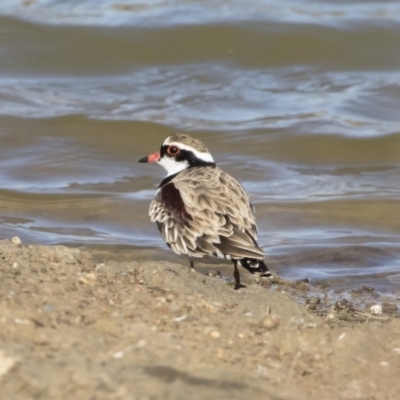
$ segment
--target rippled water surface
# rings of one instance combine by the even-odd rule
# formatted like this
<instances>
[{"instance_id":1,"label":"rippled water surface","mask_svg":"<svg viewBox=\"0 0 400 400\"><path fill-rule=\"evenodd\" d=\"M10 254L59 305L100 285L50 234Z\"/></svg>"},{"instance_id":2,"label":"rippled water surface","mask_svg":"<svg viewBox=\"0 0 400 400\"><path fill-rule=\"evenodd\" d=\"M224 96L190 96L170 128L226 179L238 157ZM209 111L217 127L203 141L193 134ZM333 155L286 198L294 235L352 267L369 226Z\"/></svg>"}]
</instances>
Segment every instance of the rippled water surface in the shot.
<instances>
[{"instance_id":1,"label":"rippled water surface","mask_svg":"<svg viewBox=\"0 0 400 400\"><path fill-rule=\"evenodd\" d=\"M0 2L0 238L19 236L26 242L70 244L115 249L129 257L133 249L153 249L152 258L172 258L147 216L148 205L165 173L158 166L138 164L137 159L157 149L166 136L177 131L188 131L205 142L220 166L240 180L253 198L257 211L260 243L268 254L268 264L282 276L293 278L329 279L338 287L355 287L372 284L387 293L400 287L400 4L396 1L223 1L107 1L7 0Z\"/></svg>"}]
</instances>

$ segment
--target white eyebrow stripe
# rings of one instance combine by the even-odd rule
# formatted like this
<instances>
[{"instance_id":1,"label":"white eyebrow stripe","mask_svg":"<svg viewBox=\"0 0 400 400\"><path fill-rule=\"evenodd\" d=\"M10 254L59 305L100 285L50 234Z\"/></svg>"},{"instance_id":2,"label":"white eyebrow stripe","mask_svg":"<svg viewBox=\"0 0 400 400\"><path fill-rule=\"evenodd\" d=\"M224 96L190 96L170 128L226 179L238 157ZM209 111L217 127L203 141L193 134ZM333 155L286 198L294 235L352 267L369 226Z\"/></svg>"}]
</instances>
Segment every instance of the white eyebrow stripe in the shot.
<instances>
[{"instance_id":1,"label":"white eyebrow stripe","mask_svg":"<svg viewBox=\"0 0 400 400\"><path fill-rule=\"evenodd\" d=\"M203 161L208 162L214 163L214 160L211 154L207 152L201 152L197 150L190 146L181 143L175 142L171 142L173 143L168 143L169 146L174 145L183 150L186 150L194 153L197 158Z\"/></svg>"}]
</instances>

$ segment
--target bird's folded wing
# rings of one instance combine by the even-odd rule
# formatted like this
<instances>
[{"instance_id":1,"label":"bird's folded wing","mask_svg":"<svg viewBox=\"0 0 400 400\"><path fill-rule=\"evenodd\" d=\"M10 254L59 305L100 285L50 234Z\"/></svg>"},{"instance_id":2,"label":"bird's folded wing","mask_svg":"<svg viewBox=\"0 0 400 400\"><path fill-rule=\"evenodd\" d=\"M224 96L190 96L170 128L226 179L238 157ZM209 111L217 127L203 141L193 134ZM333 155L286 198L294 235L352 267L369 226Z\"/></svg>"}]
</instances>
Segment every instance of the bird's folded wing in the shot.
<instances>
[{"instance_id":1,"label":"bird's folded wing","mask_svg":"<svg viewBox=\"0 0 400 400\"><path fill-rule=\"evenodd\" d=\"M178 250L188 250L180 253L187 254L194 253L198 256L205 254L229 255L233 258L249 257L254 258L263 258L264 252L257 246L257 230L255 220L254 208L248 196L238 181L218 168L210 168L199 170L195 168L178 175L172 182L179 192L188 217L185 221L178 222L172 230L176 232L164 232L164 239L174 247L174 241L178 243L176 246Z\"/></svg>"}]
</instances>

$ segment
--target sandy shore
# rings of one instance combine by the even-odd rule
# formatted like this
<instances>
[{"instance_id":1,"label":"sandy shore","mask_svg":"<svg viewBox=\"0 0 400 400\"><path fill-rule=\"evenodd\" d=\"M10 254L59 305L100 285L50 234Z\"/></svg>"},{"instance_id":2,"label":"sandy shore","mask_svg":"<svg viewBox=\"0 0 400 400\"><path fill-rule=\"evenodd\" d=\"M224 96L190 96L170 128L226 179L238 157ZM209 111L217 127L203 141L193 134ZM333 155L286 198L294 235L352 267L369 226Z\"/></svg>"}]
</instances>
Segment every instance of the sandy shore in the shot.
<instances>
[{"instance_id":1,"label":"sandy shore","mask_svg":"<svg viewBox=\"0 0 400 400\"><path fill-rule=\"evenodd\" d=\"M400 319L384 313L375 317L366 318L367 323L345 322L335 310L322 317L312 314L305 305L299 304L281 287L272 285L269 289L250 281L247 288L236 291L222 279L191 273L181 265L165 262L112 262L100 263L88 252L61 246L48 247L20 245L5 241L0 243L1 270L0 293L0 399L7 399L224 399L336 399L395 400L400 398Z\"/></svg>"}]
</instances>

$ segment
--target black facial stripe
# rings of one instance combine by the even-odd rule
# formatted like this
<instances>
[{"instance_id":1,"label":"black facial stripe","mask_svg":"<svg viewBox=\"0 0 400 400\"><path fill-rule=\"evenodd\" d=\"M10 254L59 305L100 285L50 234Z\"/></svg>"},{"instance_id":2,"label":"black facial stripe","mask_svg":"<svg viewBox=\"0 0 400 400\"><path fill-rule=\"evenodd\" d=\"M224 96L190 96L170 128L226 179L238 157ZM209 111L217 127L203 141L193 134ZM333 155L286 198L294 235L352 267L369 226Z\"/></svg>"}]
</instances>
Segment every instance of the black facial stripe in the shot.
<instances>
[{"instance_id":1,"label":"black facial stripe","mask_svg":"<svg viewBox=\"0 0 400 400\"><path fill-rule=\"evenodd\" d=\"M200 159L192 152L188 150L181 149L180 153L175 157L176 161L180 162L183 161L187 161L189 165L189 168L193 167L204 166L215 166L214 162L203 161L205 160Z\"/></svg>"},{"instance_id":2,"label":"black facial stripe","mask_svg":"<svg viewBox=\"0 0 400 400\"><path fill-rule=\"evenodd\" d=\"M160 149L160 156L161 158L165 155L167 154L167 148L170 146L166 145L162 145Z\"/></svg>"}]
</instances>

